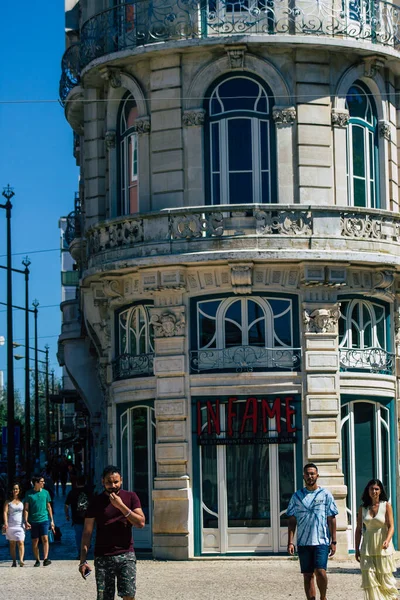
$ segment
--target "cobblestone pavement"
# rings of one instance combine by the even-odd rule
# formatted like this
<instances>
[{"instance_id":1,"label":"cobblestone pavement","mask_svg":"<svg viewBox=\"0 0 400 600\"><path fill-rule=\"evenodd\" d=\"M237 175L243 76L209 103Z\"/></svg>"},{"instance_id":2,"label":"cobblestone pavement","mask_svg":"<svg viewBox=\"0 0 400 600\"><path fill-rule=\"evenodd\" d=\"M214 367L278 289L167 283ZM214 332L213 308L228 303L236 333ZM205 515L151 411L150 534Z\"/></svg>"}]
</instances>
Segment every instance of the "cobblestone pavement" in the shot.
<instances>
[{"instance_id":1,"label":"cobblestone pavement","mask_svg":"<svg viewBox=\"0 0 400 600\"><path fill-rule=\"evenodd\" d=\"M302 580L297 559L273 558L213 560L203 559L185 562L164 562L142 559L138 560L138 573L137 600L220 600L224 599L253 600L304 600ZM7 600L76 600L96 600L94 574L84 581L78 573L75 543L72 529L63 516L63 498L57 498L56 503L56 524L61 527L63 535L61 544L51 544L50 557L53 562L50 566L34 569L30 542L27 538L26 566L22 568L10 568L11 563L5 538L1 535L0 548L0 600ZM363 600L363 593L360 587L360 576L356 561L336 562L330 562L328 600ZM400 588L400 571L398 580Z\"/></svg>"}]
</instances>

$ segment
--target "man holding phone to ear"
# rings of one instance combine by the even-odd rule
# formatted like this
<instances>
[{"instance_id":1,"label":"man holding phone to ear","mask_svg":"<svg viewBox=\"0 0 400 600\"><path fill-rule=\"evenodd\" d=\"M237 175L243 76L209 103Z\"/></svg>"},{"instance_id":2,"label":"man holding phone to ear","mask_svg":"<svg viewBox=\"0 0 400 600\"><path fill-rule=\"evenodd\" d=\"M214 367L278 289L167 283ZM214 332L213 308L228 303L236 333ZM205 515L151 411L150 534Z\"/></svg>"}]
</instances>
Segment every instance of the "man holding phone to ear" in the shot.
<instances>
[{"instance_id":1,"label":"man holding phone to ear","mask_svg":"<svg viewBox=\"0 0 400 600\"><path fill-rule=\"evenodd\" d=\"M98 600L114 600L116 578L118 595L125 600L134 600L136 591L136 559L133 548L132 527L144 528L145 520L138 496L133 492L129 492L122 489L122 476L119 468L110 464L104 470L102 476L103 492L95 497L89 505L84 522L79 569L81 575L85 578L92 572L86 560L95 523L96 525L96 540L94 553L95 557L94 561Z\"/></svg>"}]
</instances>

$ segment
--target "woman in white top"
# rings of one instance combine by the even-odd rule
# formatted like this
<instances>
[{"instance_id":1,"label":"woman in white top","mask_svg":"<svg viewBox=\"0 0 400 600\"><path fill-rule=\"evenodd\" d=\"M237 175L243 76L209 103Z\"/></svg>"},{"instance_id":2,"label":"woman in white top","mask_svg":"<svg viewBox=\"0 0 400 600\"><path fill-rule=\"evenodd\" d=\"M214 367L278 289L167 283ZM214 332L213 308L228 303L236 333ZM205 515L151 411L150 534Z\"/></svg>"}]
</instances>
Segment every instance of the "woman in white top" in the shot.
<instances>
[{"instance_id":1,"label":"woman in white top","mask_svg":"<svg viewBox=\"0 0 400 600\"><path fill-rule=\"evenodd\" d=\"M394 524L392 508L388 500L385 490L381 481L377 479L369 481L362 496L362 504L359 508L355 541L356 560L360 563L362 582L361 586L364 590L365 600L397 600L398 595L395 580L393 573L396 569L392 539L394 532ZM363 541L360 548L361 536Z\"/></svg>"},{"instance_id":2,"label":"woman in white top","mask_svg":"<svg viewBox=\"0 0 400 600\"><path fill-rule=\"evenodd\" d=\"M4 524L3 528L7 539L10 545L10 553L13 561L12 563L12 567L17 567L16 552L16 548L18 544L20 568L24 566L24 549L25 531L23 523L23 504L21 499L22 491L18 483L15 483L12 488L9 498L5 503L3 512Z\"/></svg>"}]
</instances>

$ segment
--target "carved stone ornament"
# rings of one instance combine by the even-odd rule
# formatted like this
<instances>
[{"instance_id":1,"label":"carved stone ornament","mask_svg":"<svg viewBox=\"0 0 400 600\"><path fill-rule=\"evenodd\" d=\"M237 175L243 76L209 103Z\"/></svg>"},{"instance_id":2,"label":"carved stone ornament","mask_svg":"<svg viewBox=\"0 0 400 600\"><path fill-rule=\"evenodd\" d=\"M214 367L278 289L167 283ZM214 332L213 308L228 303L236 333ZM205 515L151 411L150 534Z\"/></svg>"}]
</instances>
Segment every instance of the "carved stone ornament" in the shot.
<instances>
[{"instance_id":1,"label":"carved stone ornament","mask_svg":"<svg viewBox=\"0 0 400 600\"><path fill-rule=\"evenodd\" d=\"M391 140L391 127L389 122L385 121L379 121L379 136L389 141Z\"/></svg>"},{"instance_id":2,"label":"carved stone ornament","mask_svg":"<svg viewBox=\"0 0 400 600\"><path fill-rule=\"evenodd\" d=\"M334 127L343 128L347 126L349 121L349 111L345 109L332 109L331 116L331 120L332 124Z\"/></svg>"},{"instance_id":3,"label":"carved stone ornament","mask_svg":"<svg viewBox=\"0 0 400 600\"><path fill-rule=\"evenodd\" d=\"M105 133L105 142L107 150L109 150L115 148L116 142L116 131L112 130L110 130Z\"/></svg>"},{"instance_id":4,"label":"carved stone ornament","mask_svg":"<svg viewBox=\"0 0 400 600\"><path fill-rule=\"evenodd\" d=\"M305 331L309 333L335 333L338 321L340 317L340 311L338 306L333 308L322 308L313 310L305 309L303 315L303 322L305 327Z\"/></svg>"},{"instance_id":5,"label":"carved stone ornament","mask_svg":"<svg viewBox=\"0 0 400 600\"><path fill-rule=\"evenodd\" d=\"M203 126L205 119L205 109L195 109L193 110L188 110L183 112L182 118L182 122L184 126Z\"/></svg>"},{"instance_id":6,"label":"carved stone ornament","mask_svg":"<svg viewBox=\"0 0 400 600\"><path fill-rule=\"evenodd\" d=\"M224 46L227 53L231 69L243 69L244 65L245 53L247 49L246 45L238 45L234 46Z\"/></svg>"},{"instance_id":7,"label":"carved stone ornament","mask_svg":"<svg viewBox=\"0 0 400 600\"><path fill-rule=\"evenodd\" d=\"M140 135L142 134L146 134L150 133L151 126L149 117L145 116L145 117L138 118L135 122L134 127L135 131Z\"/></svg>"},{"instance_id":8,"label":"carved stone ornament","mask_svg":"<svg viewBox=\"0 0 400 600\"><path fill-rule=\"evenodd\" d=\"M380 58L374 56L370 57L363 58L364 66L364 76L367 77L372 78L385 66L385 61Z\"/></svg>"},{"instance_id":9,"label":"carved stone ornament","mask_svg":"<svg viewBox=\"0 0 400 600\"><path fill-rule=\"evenodd\" d=\"M395 336L395 340L397 344L400 344L400 305L398 300L396 300L394 308L394 320ZM61 366L61 361L60 364Z\"/></svg>"},{"instance_id":10,"label":"carved stone ornament","mask_svg":"<svg viewBox=\"0 0 400 600\"><path fill-rule=\"evenodd\" d=\"M120 70L116 68L105 67L100 69L100 71L102 78L109 82L109 83L112 88L118 88L122 87L121 74Z\"/></svg>"},{"instance_id":11,"label":"carved stone ornament","mask_svg":"<svg viewBox=\"0 0 400 600\"><path fill-rule=\"evenodd\" d=\"M273 106L272 115L276 125L292 125L296 119L296 108L292 106L292 107Z\"/></svg>"},{"instance_id":12,"label":"carved stone ornament","mask_svg":"<svg viewBox=\"0 0 400 600\"><path fill-rule=\"evenodd\" d=\"M123 296L122 289L122 283L119 279L115 279L113 280L109 280L105 281L103 285L103 289L104 293L107 298L116 298L121 297Z\"/></svg>"},{"instance_id":13,"label":"carved stone ornament","mask_svg":"<svg viewBox=\"0 0 400 600\"><path fill-rule=\"evenodd\" d=\"M375 290L380 291L387 291L393 285L394 281L394 273L390 271L379 271L374 273L373 272L372 280L373 286Z\"/></svg>"},{"instance_id":14,"label":"carved stone ornament","mask_svg":"<svg viewBox=\"0 0 400 600\"><path fill-rule=\"evenodd\" d=\"M154 329L155 337L172 337L182 335L184 335L185 329L185 318L183 312L178 316L173 312L168 311L163 312L153 312L150 321Z\"/></svg>"},{"instance_id":15,"label":"carved stone ornament","mask_svg":"<svg viewBox=\"0 0 400 600\"><path fill-rule=\"evenodd\" d=\"M235 294L251 294L252 290L252 275L253 263L239 263L230 265L231 271L231 282L233 290Z\"/></svg>"}]
</instances>

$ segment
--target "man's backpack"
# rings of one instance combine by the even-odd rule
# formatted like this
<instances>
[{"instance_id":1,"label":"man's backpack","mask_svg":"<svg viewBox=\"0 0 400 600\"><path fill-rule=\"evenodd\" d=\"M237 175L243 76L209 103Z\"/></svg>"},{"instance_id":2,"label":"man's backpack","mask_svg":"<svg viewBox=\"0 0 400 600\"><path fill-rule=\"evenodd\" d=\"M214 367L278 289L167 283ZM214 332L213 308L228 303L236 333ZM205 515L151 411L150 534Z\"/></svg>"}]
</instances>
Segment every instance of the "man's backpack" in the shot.
<instances>
[{"instance_id":1,"label":"man's backpack","mask_svg":"<svg viewBox=\"0 0 400 600\"><path fill-rule=\"evenodd\" d=\"M82 490L79 494L77 500L77 513L79 517L84 518L89 505L89 499L87 494L86 491Z\"/></svg>"}]
</instances>

